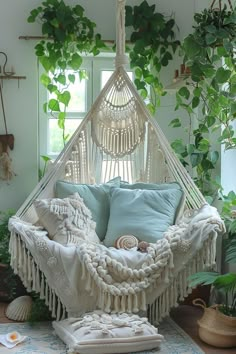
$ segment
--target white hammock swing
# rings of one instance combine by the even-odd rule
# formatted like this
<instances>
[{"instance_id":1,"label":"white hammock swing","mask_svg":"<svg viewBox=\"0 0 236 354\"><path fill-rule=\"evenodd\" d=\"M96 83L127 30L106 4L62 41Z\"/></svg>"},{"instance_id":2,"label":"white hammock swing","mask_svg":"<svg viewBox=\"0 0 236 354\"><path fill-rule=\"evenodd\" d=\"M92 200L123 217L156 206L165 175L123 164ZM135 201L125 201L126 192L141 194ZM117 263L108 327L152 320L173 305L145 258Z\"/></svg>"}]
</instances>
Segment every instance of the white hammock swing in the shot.
<instances>
[{"instance_id":1,"label":"white hammock swing","mask_svg":"<svg viewBox=\"0 0 236 354\"><path fill-rule=\"evenodd\" d=\"M28 291L37 291L49 307L53 315L58 320L66 316L77 316L100 307L107 312L136 312L140 310L147 310L150 322L158 321L169 313L170 309L186 296L191 290L187 283L187 276L215 265L215 250L217 234L224 230L224 226L215 208L210 207L176 156L156 121L151 117L124 68L125 60L125 43L124 18L125 0L117 0L117 44L116 69L91 108L84 120L54 163L51 169L40 182L9 223L11 234L10 244L11 264L14 270L21 278ZM176 225L171 226L165 233L162 240L150 246L147 253L133 252L133 266L129 266L119 257L118 250L107 248L103 245L84 243L78 246L65 247L49 239L46 231L37 225L38 218L34 205L35 199L55 198L54 186L57 180L64 180L75 183L104 183L117 176L130 183L138 182L153 183L167 183L176 181L180 184L185 195L185 213Z\"/></svg>"}]
</instances>

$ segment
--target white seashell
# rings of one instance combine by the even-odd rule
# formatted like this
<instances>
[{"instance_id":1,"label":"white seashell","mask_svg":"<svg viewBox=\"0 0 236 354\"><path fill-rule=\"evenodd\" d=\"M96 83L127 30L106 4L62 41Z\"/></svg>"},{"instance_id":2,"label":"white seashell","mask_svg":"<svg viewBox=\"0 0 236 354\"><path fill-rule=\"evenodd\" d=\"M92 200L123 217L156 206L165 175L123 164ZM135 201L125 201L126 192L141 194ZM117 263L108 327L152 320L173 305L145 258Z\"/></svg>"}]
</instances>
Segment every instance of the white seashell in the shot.
<instances>
[{"instance_id":1,"label":"white seashell","mask_svg":"<svg viewBox=\"0 0 236 354\"><path fill-rule=\"evenodd\" d=\"M118 249L126 249L126 250L130 249L134 247L137 247L139 243L139 240L133 235L122 235L124 236L120 236L115 242L115 247Z\"/></svg>"},{"instance_id":2,"label":"white seashell","mask_svg":"<svg viewBox=\"0 0 236 354\"><path fill-rule=\"evenodd\" d=\"M30 315L32 307L32 299L31 297L26 295L27 296L22 296L15 299L9 304L6 310L6 317L9 319L17 321L23 321L21 322L27 321Z\"/></svg>"}]
</instances>

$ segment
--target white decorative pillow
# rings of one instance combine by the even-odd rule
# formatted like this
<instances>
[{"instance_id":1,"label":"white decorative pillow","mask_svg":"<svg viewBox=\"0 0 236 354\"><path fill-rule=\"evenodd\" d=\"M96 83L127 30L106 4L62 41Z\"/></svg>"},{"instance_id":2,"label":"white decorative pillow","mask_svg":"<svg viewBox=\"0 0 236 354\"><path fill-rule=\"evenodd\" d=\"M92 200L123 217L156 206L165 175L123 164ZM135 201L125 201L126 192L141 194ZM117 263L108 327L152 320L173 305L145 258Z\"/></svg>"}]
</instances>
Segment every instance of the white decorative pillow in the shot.
<instances>
[{"instance_id":1,"label":"white decorative pillow","mask_svg":"<svg viewBox=\"0 0 236 354\"><path fill-rule=\"evenodd\" d=\"M97 243L101 243L95 231L96 224L92 219L90 210L86 206L78 193L76 193L64 199L55 198L36 200L34 202L34 206L38 216L39 222L48 232L49 238L63 245L73 244L77 244L85 240Z\"/></svg>"},{"instance_id":2,"label":"white decorative pillow","mask_svg":"<svg viewBox=\"0 0 236 354\"><path fill-rule=\"evenodd\" d=\"M130 315L125 313L119 314L108 314L102 311L93 311L95 312L85 314L82 318L71 318L57 322L55 320L52 324L56 333L68 347L69 351L68 353L91 354L103 354L128 353L159 348L163 339L162 335L158 334L158 330L148 322L147 318L142 318L137 315Z\"/></svg>"}]
</instances>

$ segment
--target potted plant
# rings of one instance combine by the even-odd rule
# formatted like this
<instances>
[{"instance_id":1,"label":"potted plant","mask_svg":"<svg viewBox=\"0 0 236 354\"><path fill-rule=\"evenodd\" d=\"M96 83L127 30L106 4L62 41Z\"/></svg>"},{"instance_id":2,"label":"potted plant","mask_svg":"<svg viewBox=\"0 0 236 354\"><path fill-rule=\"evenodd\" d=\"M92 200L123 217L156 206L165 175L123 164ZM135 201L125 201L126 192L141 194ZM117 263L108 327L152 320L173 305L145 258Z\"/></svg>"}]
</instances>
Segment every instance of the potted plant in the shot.
<instances>
[{"instance_id":1,"label":"potted plant","mask_svg":"<svg viewBox=\"0 0 236 354\"><path fill-rule=\"evenodd\" d=\"M193 303L204 308L204 313L202 318L198 321L199 327L199 335L202 340L211 345L218 347L231 347L236 346L236 272L229 272L225 274L220 274L216 272L199 272L190 277L190 285L195 286L201 284L208 285L212 285L217 300L215 304L207 308L205 302L196 300ZM236 195L234 192L230 192L227 196L220 196L223 201L223 205L221 214L225 222L228 237L225 243L225 262L236 264L236 213L235 209L236 205Z\"/></svg>"},{"instance_id":2,"label":"potted plant","mask_svg":"<svg viewBox=\"0 0 236 354\"><path fill-rule=\"evenodd\" d=\"M8 229L8 222L10 217L14 214L14 210L8 210L4 212L0 212L0 276L1 280L0 287L0 301L8 302L17 297L21 295L25 295L26 291L19 277L14 274L10 266L10 255L8 251L9 245L10 233Z\"/></svg>"}]
</instances>

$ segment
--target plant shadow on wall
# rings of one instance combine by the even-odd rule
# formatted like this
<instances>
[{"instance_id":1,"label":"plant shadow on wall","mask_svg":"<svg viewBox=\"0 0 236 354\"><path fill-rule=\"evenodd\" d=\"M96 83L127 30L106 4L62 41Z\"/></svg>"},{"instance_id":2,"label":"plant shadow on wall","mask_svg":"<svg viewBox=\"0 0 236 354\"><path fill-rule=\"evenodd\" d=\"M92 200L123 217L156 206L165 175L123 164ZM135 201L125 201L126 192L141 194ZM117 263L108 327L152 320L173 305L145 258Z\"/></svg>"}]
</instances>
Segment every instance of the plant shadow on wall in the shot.
<instances>
[{"instance_id":1,"label":"plant shadow on wall","mask_svg":"<svg viewBox=\"0 0 236 354\"><path fill-rule=\"evenodd\" d=\"M81 70L82 58L82 54L85 55L89 54L98 55L101 49L107 48L101 39L101 35L94 32L96 25L84 15L84 10L82 6L78 5L71 7L65 4L63 0L47 0L42 2L42 5L32 10L28 18L28 22L32 23L38 21L42 24L42 33L45 37L45 40L41 40L35 47L35 53L43 67L45 71L40 78L41 82L47 89L49 93L49 101L44 104L44 111L50 111L53 117L57 119L58 125L62 130L64 145L69 137L65 132L65 125L66 111L69 105L71 97L69 87L74 84L77 79L81 80L87 77L86 71Z\"/></svg>"}]
</instances>

